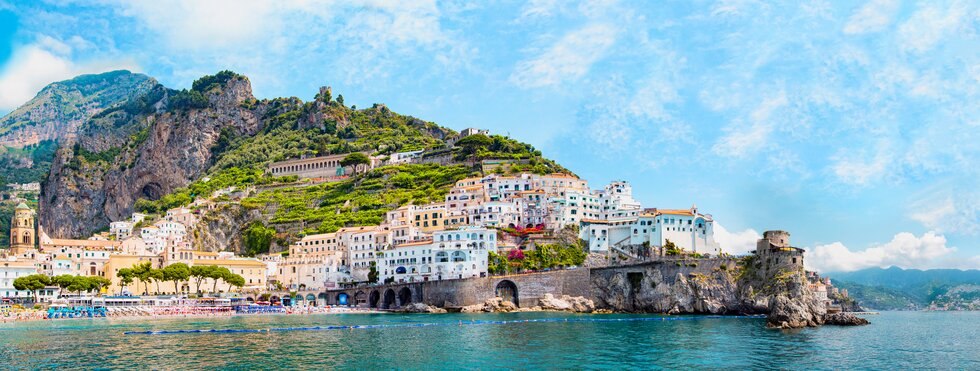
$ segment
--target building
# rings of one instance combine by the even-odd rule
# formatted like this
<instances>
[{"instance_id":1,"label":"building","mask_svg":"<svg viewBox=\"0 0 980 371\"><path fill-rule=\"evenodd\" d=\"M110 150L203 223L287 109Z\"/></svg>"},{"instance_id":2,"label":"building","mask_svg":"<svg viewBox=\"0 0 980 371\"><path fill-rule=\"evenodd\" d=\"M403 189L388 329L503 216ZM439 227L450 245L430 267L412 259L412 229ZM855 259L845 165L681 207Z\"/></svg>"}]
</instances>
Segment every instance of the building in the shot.
<instances>
[{"instance_id":1,"label":"building","mask_svg":"<svg viewBox=\"0 0 980 371\"><path fill-rule=\"evenodd\" d=\"M664 254L663 247L669 241L679 248L688 252L717 254L721 248L713 238L713 220L710 214L700 214L696 206L692 206L689 210L650 209L637 216L630 216L599 219L585 219L581 221L580 238L588 242L589 250L593 252L608 252L612 250L631 255L628 251L637 246L649 246L652 254Z\"/></svg>"},{"instance_id":2,"label":"building","mask_svg":"<svg viewBox=\"0 0 980 371\"><path fill-rule=\"evenodd\" d=\"M342 154L289 160L271 163L268 167L268 172L275 176L287 176L294 175L300 178L334 178L346 176L349 171L339 163L344 159L349 153ZM379 159L369 156L370 162L367 168L372 169L381 163Z\"/></svg>"},{"instance_id":3,"label":"building","mask_svg":"<svg viewBox=\"0 0 980 371\"><path fill-rule=\"evenodd\" d=\"M392 153L387 161L387 164L404 164L415 163L419 161L422 157L424 150L417 150L415 151L410 151L404 152Z\"/></svg>"},{"instance_id":4,"label":"building","mask_svg":"<svg viewBox=\"0 0 980 371\"><path fill-rule=\"evenodd\" d=\"M129 221L116 221L110 223L110 234L115 235L116 239L120 240L124 239L129 236L132 232L133 227L133 223Z\"/></svg>"},{"instance_id":5,"label":"building","mask_svg":"<svg viewBox=\"0 0 980 371\"><path fill-rule=\"evenodd\" d=\"M16 255L35 248L36 236L35 211L31 209L24 203L19 203L15 209L14 215L10 224L10 248L12 253Z\"/></svg>"},{"instance_id":6,"label":"building","mask_svg":"<svg viewBox=\"0 0 980 371\"><path fill-rule=\"evenodd\" d=\"M35 263L33 261L8 259L0 262L0 298L32 298L32 293L28 291L18 290L15 289L13 283L17 278L38 273Z\"/></svg>"},{"instance_id":7,"label":"building","mask_svg":"<svg viewBox=\"0 0 980 371\"><path fill-rule=\"evenodd\" d=\"M433 280L469 278L486 276L488 267L488 252L497 252L496 241L496 232L484 228L467 227L454 230L437 231L433 233L431 239L417 241L395 245L378 253L377 268L381 281L406 282L417 282Z\"/></svg>"}]
</instances>

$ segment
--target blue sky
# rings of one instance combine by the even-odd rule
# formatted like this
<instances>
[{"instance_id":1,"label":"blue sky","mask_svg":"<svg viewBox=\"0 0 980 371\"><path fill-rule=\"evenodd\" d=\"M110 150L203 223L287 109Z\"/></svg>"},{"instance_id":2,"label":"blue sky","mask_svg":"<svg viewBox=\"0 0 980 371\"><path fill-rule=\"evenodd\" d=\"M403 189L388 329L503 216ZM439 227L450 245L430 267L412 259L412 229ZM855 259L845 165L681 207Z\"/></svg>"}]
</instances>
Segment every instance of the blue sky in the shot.
<instances>
[{"instance_id":1,"label":"blue sky","mask_svg":"<svg viewBox=\"0 0 980 371\"><path fill-rule=\"evenodd\" d=\"M845 2L699 1L634 2L624 1L351 2L305 1L282 5L256 1L142 1L0 2L0 114L30 99L45 84L78 74L125 68L151 75L169 87L183 88L202 75L227 68L250 76L257 97L295 96L310 100L321 85L328 85L358 107L382 101L395 110L454 128L480 127L528 141L596 186L615 179L629 180L644 206L678 208L695 203L721 225L715 236L732 251L745 251L763 229L789 229L796 245L810 249L809 265L824 270L849 270L875 266L980 268L980 36L980 3L973 1L918 2L887 0Z\"/></svg>"}]
</instances>

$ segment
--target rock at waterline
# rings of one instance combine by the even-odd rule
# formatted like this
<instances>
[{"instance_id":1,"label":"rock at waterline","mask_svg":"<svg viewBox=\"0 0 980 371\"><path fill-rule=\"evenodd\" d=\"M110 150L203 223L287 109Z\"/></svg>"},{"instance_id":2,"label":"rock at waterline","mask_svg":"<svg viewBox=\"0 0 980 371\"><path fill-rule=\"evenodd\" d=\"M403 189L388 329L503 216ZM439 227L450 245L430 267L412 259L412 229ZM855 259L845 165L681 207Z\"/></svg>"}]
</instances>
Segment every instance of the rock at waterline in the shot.
<instances>
[{"instance_id":1,"label":"rock at waterline","mask_svg":"<svg viewBox=\"0 0 980 371\"><path fill-rule=\"evenodd\" d=\"M868 325L870 322L867 320L850 313L836 313L832 314L829 314L824 317L824 323L827 325L850 326Z\"/></svg>"},{"instance_id":2,"label":"rock at waterline","mask_svg":"<svg viewBox=\"0 0 980 371\"><path fill-rule=\"evenodd\" d=\"M595 305L592 300L581 297L573 297L568 295L564 295L560 298L555 298L552 294L548 293L541 298L539 306L542 310L565 311L580 313L592 313L595 309Z\"/></svg>"},{"instance_id":3,"label":"rock at waterline","mask_svg":"<svg viewBox=\"0 0 980 371\"><path fill-rule=\"evenodd\" d=\"M423 303L413 303L404 307L399 310L400 312L409 313L447 313L446 309L435 307L430 306Z\"/></svg>"}]
</instances>

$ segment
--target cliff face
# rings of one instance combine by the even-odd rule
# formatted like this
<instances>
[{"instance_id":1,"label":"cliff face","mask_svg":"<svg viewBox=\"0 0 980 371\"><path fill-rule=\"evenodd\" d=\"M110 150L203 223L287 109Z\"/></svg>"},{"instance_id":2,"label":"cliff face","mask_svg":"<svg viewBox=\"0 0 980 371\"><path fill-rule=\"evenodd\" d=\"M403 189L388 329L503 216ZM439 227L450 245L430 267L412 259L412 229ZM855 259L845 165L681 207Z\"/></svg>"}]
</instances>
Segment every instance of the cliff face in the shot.
<instances>
[{"instance_id":1,"label":"cliff face","mask_svg":"<svg viewBox=\"0 0 980 371\"><path fill-rule=\"evenodd\" d=\"M670 260L651 262L629 266L600 268L593 269L591 276L592 292L597 307L619 311L682 314L768 314L770 327L801 327L822 325L825 309L816 300L808 288L803 271L770 272L745 268L746 261L728 258L712 259Z\"/></svg>"},{"instance_id":2,"label":"cliff face","mask_svg":"<svg viewBox=\"0 0 980 371\"><path fill-rule=\"evenodd\" d=\"M18 148L39 143L44 140L59 140L73 138L82 124L94 115L108 107L135 96L141 95L157 84L156 80L141 74L134 74L127 71L115 71L94 75L85 75L49 85L39 92L34 98L0 120L0 145Z\"/></svg>"},{"instance_id":3,"label":"cliff face","mask_svg":"<svg viewBox=\"0 0 980 371\"><path fill-rule=\"evenodd\" d=\"M74 148L63 147L58 151L42 193L41 222L49 234L55 236L81 236L102 229L112 220L125 219L133 210L135 201L140 197L155 200L196 179L211 165L213 154L211 150L224 127L232 127L241 133L254 134L259 128L258 109L245 109L243 102L254 100L248 80L242 76L231 80L224 87L206 92L207 107L202 109L174 110L137 117L118 128L107 128L96 125L83 129ZM137 133L132 136L120 138L115 132L128 129ZM93 161L78 160L82 151L89 153Z\"/></svg>"}]
</instances>

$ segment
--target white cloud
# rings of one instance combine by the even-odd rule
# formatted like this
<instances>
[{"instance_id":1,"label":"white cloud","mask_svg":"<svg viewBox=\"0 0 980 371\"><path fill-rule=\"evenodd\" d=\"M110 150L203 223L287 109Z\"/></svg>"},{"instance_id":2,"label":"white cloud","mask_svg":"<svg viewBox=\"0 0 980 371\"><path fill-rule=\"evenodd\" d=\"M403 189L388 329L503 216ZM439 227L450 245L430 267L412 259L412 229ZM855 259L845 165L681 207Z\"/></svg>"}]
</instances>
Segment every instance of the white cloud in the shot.
<instances>
[{"instance_id":1,"label":"white cloud","mask_svg":"<svg viewBox=\"0 0 980 371\"><path fill-rule=\"evenodd\" d=\"M528 2L522 10L518 21L528 20L540 18L548 18L553 16L557 13L561 12L561 7L564 3L557 0L533 0Z\"/></svg>"},{"instance_id":2,"label":"white cloud","mask_svg":"<svg viewBox=\"0 0 980 371\"><path fill-rule=\"evenodd\" d=\"M980 232L980 193L972 190L946 185L940 185L925 190L926 196L912 202L909 206L909 217L913 220L920 222L923 226L940 232L955 233L967 235L975 235Z\"/></svg>"},{"instance_id":3,"label":"white cloud","mask_svg":"<svg viewBox=\"0 0 980 371\"><path fill-rule=\"evenodd\" d=\"M899 8L899 2L895 0L871 0L853 14L849 19L843 30L847 34L856 34L881 31L892 22L892 19Z\"/></svg>"},{"instance_id":4,"label":"white cloud","mask_svg":"<svg viewBox=\"0 0 980 371\"><path fill-rule=\"evenodd\" d=\"M597 24L588 26L567 34L547 50L535 58L518 63L516 69L510 77L511 82L524 88L542 87L560 84L565 81L581 78L588 72L593 64L605 56L608 49L615 43L616 31L611 25Z\"/></svg>"},{"instance_id":5,"label":"white cloud","mask_svg":"<svg viewBox=\"0 0 980 371\"><path fill-rule=\"evenodd\" d=\"M71 60L72 49L68 44L46 36L42 36L37 43L17 48L0 72L0 110L13 110L31 99L44 87L53 82L69 79L81 74L102 72L117 69L136 69L132 63L108 62L97 62L78 64Z\"/></svg>"},{"instance_id":6,"label":"white cloud","mask_svg":"<svg viewBox=\"0 0 980 371\"><path fill-rule=\"evenodd\" d=\"M953 254L957 248L946 246L946 238L933 232L924 233L920 238L911 233L903 232L895 235L893 239L887 243L870 247L862 251L853 251L840 242L817 246L807 251L805 261L808 269L826 272L843 271L851 271L874 267L881 267L898 266L904 268L926 269L935 268L980 268L979 260L975 258L955 260Z\"/></svg>"},{"instance_id":7,"label":"white cloud","mask_svg":"<svg viewBox=\"0 0 980 371\"><path fill-rule=\"evenodd\" d=\"M757 241L762 237L755 229L747 229L740 232L730 232L720 224L716 222L714 224L714 238L719 244L724 252L731 254L744 254L755 250Z\"/></svg>"},{"instance_id":8,"label":"white cloud","mask_svg":"<svg viewBox=\"0 0 980 371\"><path fill-rule=\"evenodd\" d=\"M765 98L749 115L750 124L746 127L737 123L726 128L727 134L718 139L713 148L714 153L724 156L735 157L743 157L756 152L764 147L770 135L774 130L774 124L770 119L775 111L787 105L788 101L785 93L781 93L775 97Z\"/></svg>"},{"instance_id":9,"label":"white cloud","mask_svg":"<svg viewBox=\"0 0 980 371\"><path fill-rule=\"evenodd\" d=\"M278 18L277 13L295 6L258 0L224 0L202 1L188 0L170 1L137 0L119 2L123 7L123 14L138 19L149 29L163 36L171 48L180 49L229 48L263 39Z\"/></svg>"},{"instance_id":10,"label":"white cloud","mask_svg":"<svg viewBox=\"0 0 980 371\"><path fill-rule=\"evenodd\" d=\"M898 35L904 50L910 50L920 53L930 50L945 37L958 28L971 11L961 2L957 2L945 9L940 9L938 4L928 3L915 12L899 29Z\"/></svg>"},{"instance_id":11,"label":"white cloud","mask_svg":"<svg viewBox=\"0 0 980 371\"><path fill-rule=\"evenodd\" d=\"M885 175L893 161L889 143L888 141L882 140L877 145L873 154L864 149L853 149L849 148L841 149L833 159L835 163L833 166L833 170L836 176L844 183L863 186L881 179Z\"/></svg>"}]
</instances>

